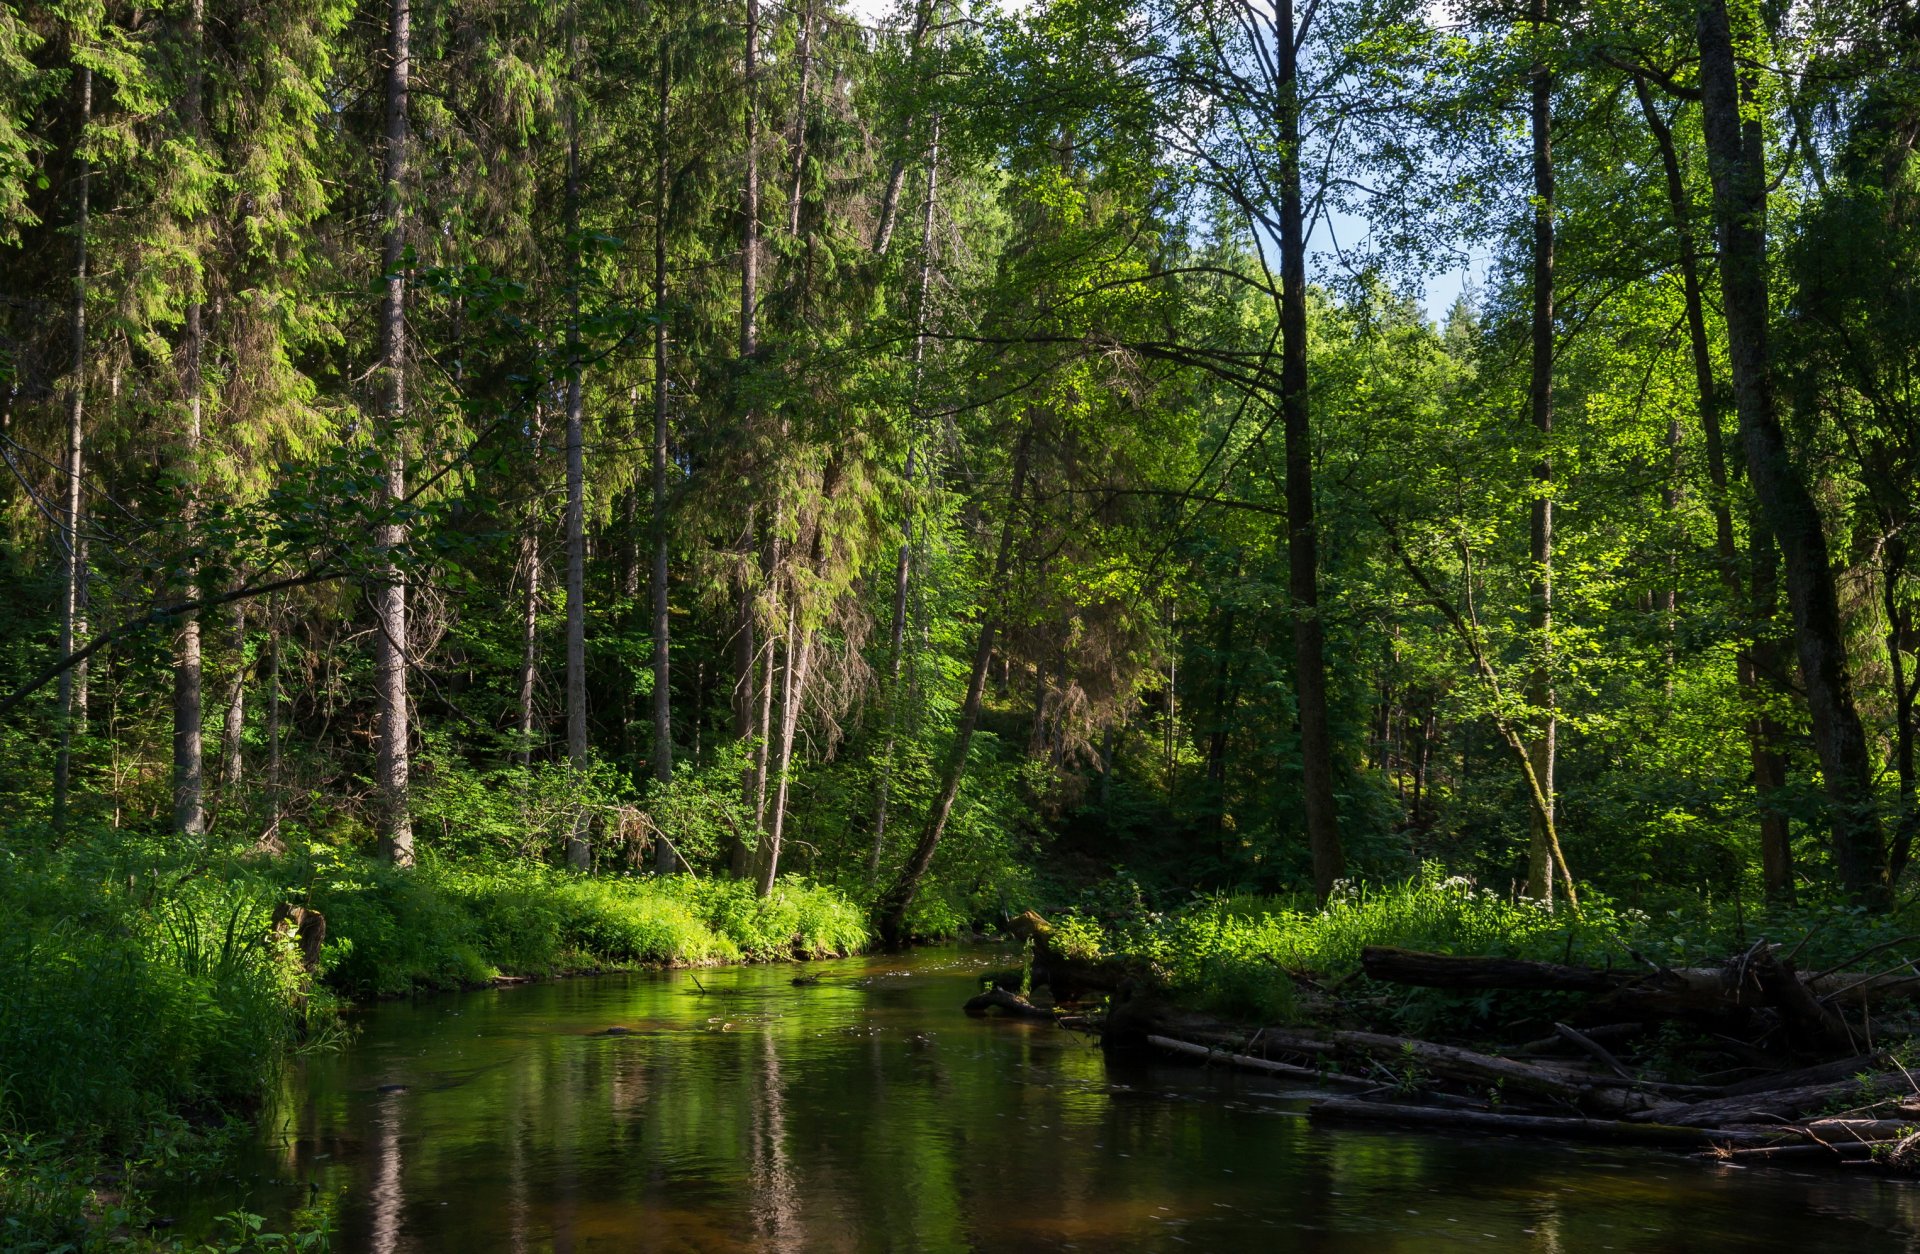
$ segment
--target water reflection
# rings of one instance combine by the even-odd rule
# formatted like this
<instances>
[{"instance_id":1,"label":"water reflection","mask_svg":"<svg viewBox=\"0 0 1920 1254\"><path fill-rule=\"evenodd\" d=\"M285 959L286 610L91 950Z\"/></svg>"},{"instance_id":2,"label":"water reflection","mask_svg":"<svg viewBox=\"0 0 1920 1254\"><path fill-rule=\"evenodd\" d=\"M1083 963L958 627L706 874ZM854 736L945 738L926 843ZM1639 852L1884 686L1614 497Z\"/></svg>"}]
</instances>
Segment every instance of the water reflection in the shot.
<instances>
[{"instance_id":1,"label":"water reflection","mask_svg":"<svg viewBox=\"0 0 1920 1254\"><path fill-rule=\"evenodd\" d=\"M310 1200L330 1212L343 1249L386 1251L1275 1249L1390 1254L1463 1246L1548 1253L1596 1250L1709 1251L1823 1248L1920 1251L1920 1193L1904 1183L1834 1174L1748 1170L1617 1150L1311 1128L1300 1115L1304 1100L1272 1082L1172 1066L1108 1064L1084 1039L1029 1024L967 1021L956 1009L996 954L935 952L815 966L821 984L795 988L786 967L611 977L423 1000L366 1012L362 1036L345 1054L309 1059L290 1080L273 1132L237 1161L238 1184L179 1196L171 1207L191 1232L240 1202L277 1220Z\"/></svg>"}]
</instances>

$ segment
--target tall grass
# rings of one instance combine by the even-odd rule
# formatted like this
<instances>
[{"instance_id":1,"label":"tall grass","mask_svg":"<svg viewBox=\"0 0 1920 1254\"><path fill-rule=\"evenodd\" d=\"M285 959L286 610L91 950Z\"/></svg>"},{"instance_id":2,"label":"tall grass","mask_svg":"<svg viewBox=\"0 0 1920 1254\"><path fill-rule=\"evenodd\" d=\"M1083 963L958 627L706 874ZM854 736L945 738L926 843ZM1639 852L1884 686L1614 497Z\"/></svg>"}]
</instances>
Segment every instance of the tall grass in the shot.
<instances>
[{"instance_id":1,"label":"tall grass","mask_svg":"<svg viewBox=\"0 0 1920 1254\"><path fill-rule=\"evenodd\" d=\"M781 880L768 898L757 898L750 883L677 877L585 878L530 863L452 865L429 859L404 872L363 859L330 857L311 876L308 901L328 919L327 981L354 997L388 996L418 989L469 986L503 975L534 975L646 965L691 964L844 954L863 948L869 938L860 910L839 893L792 878Z\"/></svg>"}]
</instances>

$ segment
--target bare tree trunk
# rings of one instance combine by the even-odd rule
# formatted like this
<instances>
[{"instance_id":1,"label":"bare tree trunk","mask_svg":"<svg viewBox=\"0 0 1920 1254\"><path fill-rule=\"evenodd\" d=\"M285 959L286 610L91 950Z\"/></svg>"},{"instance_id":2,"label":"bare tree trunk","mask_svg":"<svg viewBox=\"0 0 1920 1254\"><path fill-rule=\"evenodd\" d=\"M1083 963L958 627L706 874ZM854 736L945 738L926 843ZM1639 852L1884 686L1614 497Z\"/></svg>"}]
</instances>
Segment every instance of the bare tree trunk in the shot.
<instances>
[{"instance_id":1,"label":"bare tree trunk","mask_svg":"<svg viewBox=\"0 0 1920 1254\"><path fill-rule=\"evenodd\" d=\"M758 892L761 897L769 896L776 881L781 854L789 789L792 751L812 655L814 636L802 620L797 596L790 599L782 698L782 713L776 764L778 784L770 822L766 852L760 870Z\"/></svg>"},{"instance_id":2,"label":"bare tree trunk","mask_svg":"<svg viewBox=\"0 0 1920 1254\"><path fill-rule=\"evenodd\" d=\"M1636 76L1636 90L1645 117L1661 151L1669 205L1679 246L1683 293L1710 487L1716 550L1722 581L1734 606L1746 601L1734 531L1721 416L1721 400L1714 376L1692 216L1670 124L1658 112L1645 78ZM1777 653L1762 624L1751 646L1737 660L1737 680L1754 709L1747 722L1750 758L1755 785L1765 890L1769 897L1790 901L1793 891L1789 821L1772 801L1773 791L1784 783L1786 770L1779 728L1760 706L1760 679L1755 657ZM1756 602L1751 609L1757 617L1762 607Z\"/></svg>"},{"instance_id":3,"label":"bare tree trunk","mask_svg":"<svg viewBox=\"0 0 1920 1254\"><path fill-rule=\"evenodd\" d=\"M580 261L578 244L579 162L577 102L569 100L565 222L567 237L569 316L567 331L566 454L566 687L569 766L577 785L586 772L588 755L584 583L586 541L584 531L584 425L579 334L580 298ZM584 809L576 817L566 844L567 864L576 871L587 871L592 860ZM570 65L578 64L579 48L571 48Z\"/></svg>"},{"instance_id":4,"label":"bare tree trunk","mask_svg":"<svg viewBox=\"0 0 1920 1254\"><path fill-rule=\"evenodd\" d=\"M74 215L75 245L70 323L71 351L64 478L64 593L59 646L63 656L70 656L80 648L86 632L83 605L86 564L81 538L82 496L85 444L86 299L88 283L88 254L90 167L81 145L91 117L92 79L90 68L79 69L79 98L75 156L78 167ZM59 730L53 782L52 817L55 830L63 830L67 824L74 735L84 715L84 703L76 699L78 678L70 667L58 677Z\"/></svg>"},{"instance_id":5,"label":"bare tree trunk","mask_svg":"<svg viewBox=\"0 0 1920 1254\"><path fill-rule=\"evenodd\" d=\"M1820 512L1794 461L1777 413L1770 365L1764 141L1758 118L1742 117L1742 87L1725 0L1703 0L1698 15L1703 115L1721 246L1721 275L1735 403L1754 491L1781 552L1799 662L1826 793L1836 866L1843 886L1855 897L1878 905L1888 899L1886 847L1873 793L1874 769L1854 700L1837 596Z\"/></svg>"},{"instance_id":6,"label":"bare tree trunk","mask_svg":"<svg viewBox=\"0 0 1920 1254\"><path fill-rule=\"evenodd\" d=\"M409 140L410 0L390 0L388 61L386 79L386 145L383 190L385 202L385 235L383 251L385 294L380 318L382 347L381 371L385 390L382 435L389 444L383 505L392 509L405 499L406 469L402 429L405 418L405 367L404 274L405 224L404 191ZM382 575L376 586L376 656L378 831L383 855L396 865L412 865L414 853L409 804L408 608L405 584L390 555L406 543L405 528L387 521L379 527L376 541L382 557Z\"/></svg>"},{"instance_id":7,"label":"bare tree trunk","mask_svg":"<svg viewBox=\"0 0 1920 1254\"><path fill-rule=\"evenodd\" d=\"M875 258L884 258L888 252L897 222L899 200L908 164L903 155L892 162L882 196L873 250ZM910 57L918 54L927 29L933 17L934 0L921 0L916 12L914 25L910 37ZM937 125L933 145L937 152ZM907 130L911 134L911 119Z\"/></svg>"},{"instance_id":8,"label":"bare tree trunk","mask_svg":"<svg viewBox=\"0 0 1920 1254\"><path fill-rule=\"evenodd\" d=\"M175 643L173 675L173 826L176 836L199 836L205 827L203 720L203 639L197 612L183 617ZM183 514L190 536L198 515L197 482L203 430L201 362L204 342L203 303L196 297L186 310L181 385L187 399L187 427L176 467L184 487ZM187 54L192 63L182 106L186 128L197 143L204 139L202 96L203 82L204 16L202 0L193 0L188 13ZM199 590L191 565L179 593L185 601L197 600Z\"/></svg>"},{"instance_id":9,"label":"bare tree trunk","mask_svg":"<svg viewBox=\"0 0 1920 1254\"><path fill-rule=\"evenodd\" d=\"M883 945L895 950L906 941L906 916L944 834L964 774L971 743L978 722L1002 609L993 603L1005 596L1027 473L1032 434L1031 424L1024 427L1015 448L1007 511L1003 524L991 582L986 590L989 603L980 621L971 671L954 738L943 766L938 788L916 845L899 875L875 904L876 927Z\"/></svg>"},{"instance_id":10,"label":"bare tree trunk","mask_svg":"<svg viewBox=\"0 0 1920 1254\"><path fill-rule=\"evenodd\" d=\"M1280 325L1282 345L1281 384L1288 536L1289 596L1292 610L1296 692L1302 761L1302 793L1316 896L1324 901L1345 869L1334 790L1326 679L1324 628L1317 591L1317 534L1314 513L1313 465L1307 371L1306 233L1301 190L1300 135L1301 106L1293 0L1276 0L1273 41L1276 67L1282 278Z\"/></svg>"},{"instance_id":11,"label":"bare tree trunk","mask_svg":"<svg viewBox=\"0 0 1920 1254\"><path fill-rule=\"evenodd\" d=\"M247 636L245 611L241 603L236 603L233 622L235 664L224 715L222 743L223 764L222 785L226 806L236 797L243 782L244 762L243 742L245 718L245 686L248 670L245 657Z\"/></svg>"},{"instance_id":12,"label":"bare tree trunk","mask_svg":"<svg viewBox=\"0 0 1920 1254\"><path fill-rule=\"evenodd\" d=\"M515 752L516 763L523 769L530 767L535 725L535 697L538 673L538 616L540 605L541 558L537 522L530 518L521 540L522 567L524 582L522 609L522 654L518 686L518 737Z\"/></svg>"},{"instance_id":13,"label":"bare tree trunk","mask_svg":"<svg viewBox=\"0 0 1920 1254\"><path fill-rule=\"evenodd\" d=\"M801 23L796 50L800 74L796 106L788 207L788 235L792 238L799 238L807 149L807 112L810 102L813 77L812 41L815 16L815 0L803 0L800 17Z\"/></svg>"},{"instance_id":14,"label":"bare tree trunk","mask_svg":"<svg viewBox=\"0 0 1920 1254\"><path fill-rule=\"evenodd\" d=\"M1547 450L1553 428L1554 291L1554 176L1551 134L1552 73L1543 60L1536 60L1530 70L1534 197L1533 214L1531 369L1529 396L1533 424L1543 447L1533 475L1540 487L1531 503L1530 546L1532 573L1530 624L1535 661L1527 686L1527 703L1542 714L1539 733L1528 745L1533 771L1545 801L1545 815L1536 813L1531 824L1527 895L1550 906L1555 897L1553 852L1548 830L1555 825L1555 774L1557 751L1557 717L1551 671L1552 639L1553 541L1552 462ZM1548 15L1547 0L1533 0L1530 17L1535 39L1543 38Z\"/></svg>"},{"instance_id":15,"label":"bare tree trunk","mask_svg":"<svg viewBox=\"0 0 1920 1254\"><path fill-rule=\"evenodd\" d=\"M269 814L266 833L269 840L278 839L282 809L282 694L281 677L282 655L282 629L277 599L269 608L269 629L266 674L266 725L265 730L267 753L266 780Z\"/></svg>"},{"instance_id":16,"label":"bare tree trunk","mask_svg":"<svg viewBox=\"0 0 1920 1254\"><path fill-rule=\"evenodd\" d=\"M669 449L668 338L664 318L667 294L667 227L670 189L668 152L669 132L670 74L664 39L658 68L657 89L653 294L655 306L651 502L650 506L653 715L652 765L654 781L663 787L672 783L673 765L670 640L667 475ZM657 842L656 869L664 875L681 868L674 848L664 840Z\"/></svg>"},{"instance_id":17,"label":"bare tree trunk","mask_svg":"<svg viewBox=\"0 0 1920 1254\"><path fill-rule=\"evenodd\" d=\"M737 743L747 746L753 737L758 650L751 590L743 583L735 608L734 658L735 680L731 696L734 736ZM750 878L757 851L758 831L756 827L751 833L738 831L730 855L730 872L735 879ZM750 808L753 800L753 769L750 761L741 769L742 808ZM750 543L752 526L750 521L743 547Z\"/></svg>"},{"instance_id":18,"label":"bare tree trunk","mask_svg":"<svg viewBox=\"0 0 1920 1254\"><path fill-rule=\"evenodd\" d=\"M773 751L773 724L772 715L777 678L780 670L779 652L784 640L784 636L770 633L764 644L765 659L760 668L761 683L754 736L755 744L753 767L753 800L755 828L758 834L760 858L764 859L767 828L767 788L769 776L769 765ZM778 566L776 559L769 562L769 583L772 579L771 570Z\"/></svg>"}]
</instances>

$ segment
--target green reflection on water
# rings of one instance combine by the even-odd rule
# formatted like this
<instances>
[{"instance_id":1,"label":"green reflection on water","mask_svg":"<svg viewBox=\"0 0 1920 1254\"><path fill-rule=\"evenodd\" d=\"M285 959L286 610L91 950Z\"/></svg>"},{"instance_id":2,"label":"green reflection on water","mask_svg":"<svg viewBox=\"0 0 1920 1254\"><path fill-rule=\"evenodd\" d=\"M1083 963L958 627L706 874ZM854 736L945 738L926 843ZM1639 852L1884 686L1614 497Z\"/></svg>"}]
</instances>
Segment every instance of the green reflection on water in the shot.
<instances>
[{"instance_id":1,"label":"green reflection on water","mask_svg":"<svg viewBox=\"0 0 1920 1254\"><path fill-rule=\"evenodd\" d=\"M967 1020L957 1009L999 953L941 950L811 965L820 984L795 988L790 967L614 976L449 996L371 1009L353 1046L297 1066L260 1142L235 1156L234 1179L185 1191L171 1202L189 1232L238 1203L280 1219L302 1204L328 1210L345 1250L1266 1250L1396 1253L1456 1247L1522 1251L1831 1249L1920 1251L1920 1193L1905 1183L1824 1173L1744 1171L1669 1157L1528 1142L1314 1129L1300 1117L1304 1097L1270 1081L1172 1065L1110 1064L1081 1037L1032 1024Z\"/></svg>"}]
</instances>

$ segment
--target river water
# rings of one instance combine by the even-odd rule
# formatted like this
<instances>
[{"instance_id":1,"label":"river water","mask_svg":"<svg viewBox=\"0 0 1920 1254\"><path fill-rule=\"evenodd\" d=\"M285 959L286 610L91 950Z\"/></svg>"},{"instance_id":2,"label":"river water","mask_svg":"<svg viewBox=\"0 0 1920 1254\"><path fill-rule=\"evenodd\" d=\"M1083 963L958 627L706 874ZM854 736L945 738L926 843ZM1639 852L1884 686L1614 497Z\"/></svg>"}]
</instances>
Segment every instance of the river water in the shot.
<instances>
[{"instance_id":1,"label":"river water","mask_svg":"<svg viewBox=\"0 0 1920 1254\"><path fill-rule=\"evenodd\" d=\"M1653 1152L1310 1126L1301 1113L1312 1095L1272 1080L1172 1063L1108 1063L1088 1039L1047 1025L966 1018L958 1008L1005 952L950 949L810 964L607 976L433 997L363 1011L352 1045L298 1062L258 1140L235 1151L231 1172L166 1200L189 1232L238 1204L279 1221L303 1204L331 1212L339 1251L1272 1250L1382 1254L1459 1248L1504 1251L1920 1251L1920 1186L1834 1170L1743 1169Z\"/></svg>"}]
</instances>

